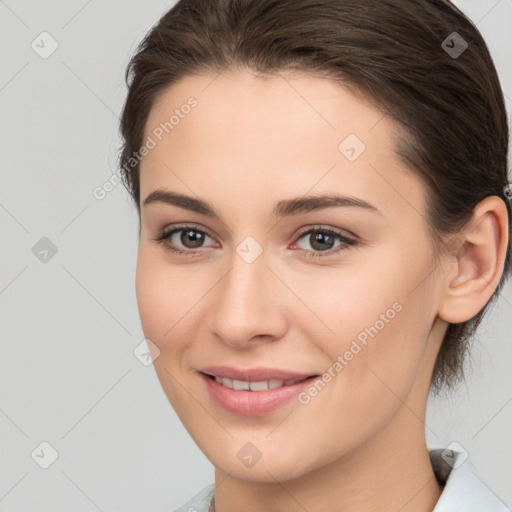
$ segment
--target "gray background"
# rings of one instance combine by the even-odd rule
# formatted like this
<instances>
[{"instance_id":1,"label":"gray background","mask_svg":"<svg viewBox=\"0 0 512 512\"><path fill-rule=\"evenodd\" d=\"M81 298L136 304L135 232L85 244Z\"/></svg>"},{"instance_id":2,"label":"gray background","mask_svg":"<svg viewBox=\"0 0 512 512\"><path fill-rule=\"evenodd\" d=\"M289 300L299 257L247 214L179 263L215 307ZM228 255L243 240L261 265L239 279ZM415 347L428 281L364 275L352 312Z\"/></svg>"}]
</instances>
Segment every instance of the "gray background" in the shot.
<instances>
[{"instance_id":1,"label":"gray background","mask_svg":"<svg viewBox=\"0 0 512 512\"><path fill-rule=\"evenodd\" d=\"M186 433L164 395L151 366L145 366L132 353L143 339L136 304L134 282L137 242L137 216L123 185L116 186L100 201L91 193L116 172L119 115L125 92L123 71L139 40L171 3L163 1L74 0L70 1L0 0L0 168L3 176L0 191L0 219L2 231L0 302L2 310L1 395L0 412L1 444L0 511L122 511L172 511L213 480L213 468ZM455 441L467 450L481 479L505 501L512 504L512 381L510 377L512 310L512 287L508 283L494 309L482 326L472 351L474 363L468 382L454 396L429 402L426 425L429 447L444 447ZM460 0L455 2L476 22L491 48L507 97L507 108L512 112L512 0ZM30 46L46 30L60 46L45 60ZM51 450L39 445L45 440L58 451L58 458L47 470L39 467L51 458ZM58 250L41 261L47 241L39 241L46 236ZM52 47L46 38L44 51Z\"/></svg>"}]
</instances>

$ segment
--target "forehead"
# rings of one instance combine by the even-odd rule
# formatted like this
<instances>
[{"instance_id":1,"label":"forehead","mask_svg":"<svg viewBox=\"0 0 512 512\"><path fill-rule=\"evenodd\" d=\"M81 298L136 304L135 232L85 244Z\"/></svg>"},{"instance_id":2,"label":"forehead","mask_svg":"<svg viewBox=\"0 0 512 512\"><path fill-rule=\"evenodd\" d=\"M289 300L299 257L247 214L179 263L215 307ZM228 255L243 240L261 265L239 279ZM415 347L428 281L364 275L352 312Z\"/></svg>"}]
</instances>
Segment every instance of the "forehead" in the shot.
<instances>
[{"instance_id":1,"label":"forehead","mask_svg":"<svg viewBox=\"0 0 512 512\"><path fill-rule=\"evenodd\" d=\"M144 138L154 138L155 146L143 160L141 166L141 199L156 187L167 185L185 192L187 183L196 194L205 194L208 190L221 193L223 184L232 192L245 197L276 195L275 199L303 194L314 188L313 192L336 191L355 195L364 193L379 197L379 203L387 200L396 208L396 194L405 194L411 201L422 202L420 181L397 159L392 138L396 131L395 123L369 102L356 96L340 83L298 72L281 72L273 76L259 77L249 72L229 72L216 75L211 73L186 77L159 95L148 117Z\"/></svg>"},{"instance_id":2,"label":"forehead","mask_svg":"<svg viewBox=\"0 0 512 512\"><path fill-rule=\"evenodd\" d=\"M207 142L223 127L225 136L257 129L262 137L265 132L272 141L279 135L283 138L287 135L302 135L306 133L312 136L320 132L322 137L333 135L335 139L345 130L351 130L364 138L385 116L361 95L356 97L349 89L338 82L296 71L281 71L273 75L256 76L250 71L231 71L218 74L209 73L187 76L161 92L154 103L146 123L145 131L147 136L162 123L168 122L173 114L177 114L171 123L173 132L179 131L185 135L195 135ZM186 106L192 97L198 103L192 110ZM393 122L388 118L382 128L392 128ZM194 122L182 122L188 117L194 118ZM277 134L279 127L286 131ZM193 134L186 129L191 127Z\"/></svg>"}]
</instances>

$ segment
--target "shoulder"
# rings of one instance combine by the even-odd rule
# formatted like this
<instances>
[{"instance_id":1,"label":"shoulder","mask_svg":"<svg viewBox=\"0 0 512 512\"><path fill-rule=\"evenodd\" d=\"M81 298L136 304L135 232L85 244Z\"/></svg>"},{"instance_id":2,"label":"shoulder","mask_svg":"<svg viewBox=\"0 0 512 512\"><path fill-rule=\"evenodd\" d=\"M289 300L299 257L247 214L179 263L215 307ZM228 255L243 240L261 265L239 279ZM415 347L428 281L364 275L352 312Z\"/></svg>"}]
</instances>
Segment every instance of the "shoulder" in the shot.
<instances>
[{"instance_id":1,"label":"shoulder","mask_svg":"<svg viewBox=\"0 0 512 512\"><path fill-rule=\"evenodd\" d=\"M475 472L467 453L461 451L439 448L429 450L432 466L439 482L444 485L444 489L433 511L434 512L483 512L512 512L511 508L492 491Z\"/></svg>"},{"instance_id":2,"label":"shoulder","mask_svg":"<svg viewBox=\"0 0 512 512\"><path fill-rule=\"evenodd\" d=\"M213 495L214 491L214 483L213 483L204 488L189 501L174 511L175 512L208 512Z\"/></svg>"}]
</instances>

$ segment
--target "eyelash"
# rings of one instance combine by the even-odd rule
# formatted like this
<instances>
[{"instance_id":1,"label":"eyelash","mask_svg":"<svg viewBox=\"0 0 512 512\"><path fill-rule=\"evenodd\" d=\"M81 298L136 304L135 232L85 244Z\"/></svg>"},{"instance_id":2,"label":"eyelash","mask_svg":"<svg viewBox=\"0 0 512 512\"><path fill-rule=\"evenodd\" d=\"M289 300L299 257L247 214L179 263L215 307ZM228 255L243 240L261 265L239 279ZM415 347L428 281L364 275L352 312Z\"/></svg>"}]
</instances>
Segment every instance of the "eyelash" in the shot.
<instances>
[{"instance_id":1,"label":"eyelash","mask_svg":"<svg viewBox=\"0 0 512 512\"><path fill-rule=\"evenodd\" d=\"M313 233L322 233L333 237L343 244L335 248L324 251L315 251L299 249L307 258L317 258L326 257L347 250L349 247L357 244L356 240L330 228L318 227L313 227L298 234L297 241L306 235ZM153 240L165 246L165 248L177 254L189 257L193 257L198 253L201 248L197 249L179 249L170 245L167 241L174 233L189 230L214 238L209 232L198 229L194 226L190 225L175 226L171 229L166 228L159 233Z\"/></svg>"}]
</instances>

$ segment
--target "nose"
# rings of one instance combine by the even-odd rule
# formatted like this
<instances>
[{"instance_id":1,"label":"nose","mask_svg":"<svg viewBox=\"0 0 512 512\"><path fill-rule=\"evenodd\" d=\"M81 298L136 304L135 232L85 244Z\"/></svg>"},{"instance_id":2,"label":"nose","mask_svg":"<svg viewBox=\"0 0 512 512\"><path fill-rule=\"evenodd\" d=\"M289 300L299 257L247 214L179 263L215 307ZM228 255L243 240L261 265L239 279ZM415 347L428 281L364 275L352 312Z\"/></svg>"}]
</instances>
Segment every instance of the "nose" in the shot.
<instances>
[{"instance_id":1,"label":"nose","mask_svg":"<svg viewBox=\"0 0 512 512\"><path fill-rule=\"evenodd\" d=\"M213 305L209 310L208 324L211 332L223 342L233 348L240 349L247 348L257 343L267 343L283 337L287 327L287 321L285 312L286 288L269 265L264 251L255 261L248 262L234 252L228 271L213 290L214 294L212 300Z\"/></svg>"}]
</instances>

